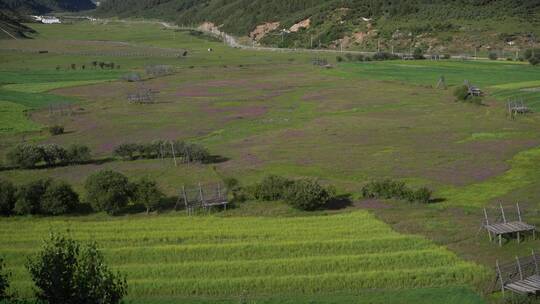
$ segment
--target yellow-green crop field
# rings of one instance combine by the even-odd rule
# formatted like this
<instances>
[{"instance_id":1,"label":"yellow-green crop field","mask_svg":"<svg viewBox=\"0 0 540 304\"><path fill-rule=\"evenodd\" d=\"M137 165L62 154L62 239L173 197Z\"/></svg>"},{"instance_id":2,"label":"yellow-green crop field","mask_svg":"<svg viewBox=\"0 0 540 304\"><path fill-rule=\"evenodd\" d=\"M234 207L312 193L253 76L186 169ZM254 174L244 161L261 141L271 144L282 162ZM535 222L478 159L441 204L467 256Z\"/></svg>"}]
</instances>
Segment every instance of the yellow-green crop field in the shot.
<instances>
[{"instance_id":1,"label":"yellow-green crop field","mask_svg":"<svg viewBox=\"0 0 540 304\"><path fill-rule=\"evenodd\" d=\"M24 265L28 257L35 253L41 241L51 231L68 231L74 238L85 241L96 240L102 248L110 265L128 276L129 297L138 299L156 296L224 296L286 294L307 294L341 292L352 292L362 289L393 289L426 287L473 286L486 279L488 273L485 268L460 259L454 254L422 237L397 233L365 210L346 214L279 218L261 217L196 217L172 216L94 219L78 220L74 218L50 219L9 218L0 221L0 238L4 244L0 250L13 274L13 288L24 295L31 296L32 284Z\"/></svg>"}]
</instances>

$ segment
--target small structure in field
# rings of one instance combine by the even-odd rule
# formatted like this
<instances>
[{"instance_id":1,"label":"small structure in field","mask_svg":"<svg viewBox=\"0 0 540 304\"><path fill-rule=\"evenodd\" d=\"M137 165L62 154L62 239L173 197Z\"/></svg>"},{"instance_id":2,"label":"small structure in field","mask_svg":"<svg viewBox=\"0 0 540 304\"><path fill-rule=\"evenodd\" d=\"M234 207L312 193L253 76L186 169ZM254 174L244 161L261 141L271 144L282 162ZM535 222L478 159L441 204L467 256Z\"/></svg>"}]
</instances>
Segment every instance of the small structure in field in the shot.
<instances>
[{"instance_id":1,"label":"small structure in field","mask_svg":"<svg viewBox=\"0 0 540 304\"><path fill-rule=\"evenodd\" d=\"M226 211L228 203L228 193L227 188L220 183L216 183L203 185L200 183L195 187L182 187L176 206L178 208L182 200L183 200L186 211L188 215L192 215L196 209L202 208L204 211L208 211L215 206L223 206Z\"/></svg>"},{"instance_id":2,"label":"small structure in field","mask_svg":"<svg viewBox=\"0 0 540 304\"><path fill-rule=\"evenodd\" d=\"M142 83L138 83L136 91L127 95L127 99L129 103L148 104L156 103L155 102L153 96L156 92L155 93L152 89L146 88Z\"/></svg>"},{"instance_id":3,"label":"small structure in field","mask_svg":"<svg viewBox=\"0 0 540 304\"><path fill-rule=\"evenodd\" d=\"M443 75L442 74L439 78L437 85L438 90L439 89L443 89L446 90L447 88L446 79L445 81L445 76Z\"/></svg>"},{"instance_id":4,"label":"small structure in field","mask_svg":"<svg viewBox=\"0 0 540 304\"><path fill-rule=\"evenodd\" d=\"M500 286L501 291L504 297L506 291L522 295L537 295L540 291L540 275L539 266L540 256L536 254L533 249L531 256L522 257L520 258L516 256L516 261L500 265L498 259L496 262L496 270L497 276L495 284Z\"/></svg>"},{"instance_id":5,"label":"small structure in field","mask_svg":"<svg viewBox=\"0 0 540 304\"><path fill-rule=\"evenodd\" d=\"M522 98L518 100L508 100L507 103L507 115L508 115L513 119L519 114L526 114L531 112L530 107L526 106Z\"/></svg>"},{"instance_id":6,"label":"small structure in field","mask_svg":"<svg viewBox=\"0 0 540 304\"><path fill-rule=\"evenodd\" d=\"M527 233L531 232L534 240L536 237L536 226L528 224L523 221L519 204L516 204L517 218L512 221L508 221L502 204L500 204L500 216L492 221L489 220L488 215L486 208L484 208L484 222L483 227L487 230L490 242L498 239L499 246L502 246L502 240L503 236L511 237L514 235L516 235L518 243L520 243L521 235Z\"/></svg>"}]
</instances>

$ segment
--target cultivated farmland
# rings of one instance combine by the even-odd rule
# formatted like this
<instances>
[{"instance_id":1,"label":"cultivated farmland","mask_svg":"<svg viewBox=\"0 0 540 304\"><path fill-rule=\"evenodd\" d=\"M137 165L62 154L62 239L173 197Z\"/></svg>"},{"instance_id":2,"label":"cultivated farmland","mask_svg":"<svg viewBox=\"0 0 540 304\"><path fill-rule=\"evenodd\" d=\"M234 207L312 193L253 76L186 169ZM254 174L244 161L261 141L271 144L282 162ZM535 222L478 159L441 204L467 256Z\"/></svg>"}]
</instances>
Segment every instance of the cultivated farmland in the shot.
<instances>
[{"instance_id":1,"label":"cultivated farmland","mask_svg":"<svg viewBox=\"0 0 540 304\"><path fill-rule=\"evenodd\" d=\"M168 217L112 219L107 220L93 219L82 221L72 218L55 220L39 219L5 219L0 224L0 237L3 242L0 255L5 256L14 275L14 287L25 295L29 295L31 288L23 265L27 257L32 254L49 231L66 231L76 239L87 241L96 240L104 249L107 259L114 268L127 274L130 285L130 298L204 296L232 297L244 295L251 297L276 294L352 293L360 289L392 289L425 287L474 286L481 283L489 272L482 267L461 260L454 254L422 237L398 234L366 211L341 215L278 218L246 217L227 218L213 217ZM18 227L25 225L25 235L19 234Z\"/></svg>"}]
</instances>

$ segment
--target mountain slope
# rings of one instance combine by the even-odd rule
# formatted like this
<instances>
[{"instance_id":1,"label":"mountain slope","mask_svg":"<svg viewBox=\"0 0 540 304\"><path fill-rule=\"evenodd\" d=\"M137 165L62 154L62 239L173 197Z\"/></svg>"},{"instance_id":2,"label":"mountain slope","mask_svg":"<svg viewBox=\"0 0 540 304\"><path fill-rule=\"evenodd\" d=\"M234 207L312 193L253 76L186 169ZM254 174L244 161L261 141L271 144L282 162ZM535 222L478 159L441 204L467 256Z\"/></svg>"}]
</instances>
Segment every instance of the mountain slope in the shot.
<instances>
[{"instance_id":1,"label":"mountain slope","mask_svg":"<svg viewBox=\"0 0 540 304\"><path fill-rule=\"evenodd\" d=\"M92 1L88 0L0 0L0 4L8 8L21 14L42 14L49 13L55 11L77 11L94 9L95 5Z\"/></svg>"},{"instance_id":2,"label":"mountain slope","mask_svg":"<svg viewBox=\"0 0 540 304\"><path fill-rule=\"evenodd\" d=\"M240 36L248 35L259 27L263 35L257 35L263 44L293 47L310 47L318 45L325 47L334 47L345 42L348 47L360 46L367 47L374 47L373 43L386 43L392 40L398 40L395 47L401 47L420 36L425 44L432 44L424 38L431 35L437 45L452 44L449 40L456 36L478 45L502 43L516 39L526 40L526 36L531 32L540 33L540 0L462 0L454 1L432 0L246 0L105 0L97 10L97 14L103 16L138 17L157 18L175 21L179 24L199 24L205 21L209 21L219 25L222 30ZM292 28L302 20L310 26ZM499 37L488 36L499 33ZM459 45L461 41L453 44Z\"/></svg>"}]
</instances>

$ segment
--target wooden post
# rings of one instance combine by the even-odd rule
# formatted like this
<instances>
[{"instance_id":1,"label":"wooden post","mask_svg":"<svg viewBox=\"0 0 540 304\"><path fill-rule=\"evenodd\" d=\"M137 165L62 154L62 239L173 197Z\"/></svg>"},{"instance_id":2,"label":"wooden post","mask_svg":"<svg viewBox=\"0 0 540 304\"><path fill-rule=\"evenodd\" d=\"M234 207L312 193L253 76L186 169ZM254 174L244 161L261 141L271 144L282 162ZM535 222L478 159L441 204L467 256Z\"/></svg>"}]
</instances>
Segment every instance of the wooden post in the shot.
<instances>
[{"instance_id":1,"label":"wooden post","mask_svg":"<svg viewBox=\"0 0 540 304\"><path fill-rule=\"evenodd\" d=\"M489 239L491 243L492 241L492 237L491 233L487 227L489 225L489 221L486 208L483 208L485 219L485 227L488 233Z\"/></svg>"},{"instance_id":2,"label":"wooden post","mask_svg":"<svg viewBox=\"0 0 540 304\"><path fill-rule=\"evenodd\" d=\"M538 263L536 255L534 249L532 249L532 256L535 266L535 273L536 275L540 275Z\"/></svg>"},{"instance_id":3,"label":"wooden post","mask_svg":"<svg viewBox=\"0 0 540 304\"><path fill-rule=\"evenodd\" d=\"M506 220L506 219L504 211L502 204L503 203L500 203L500 207L501 213L503 220L504 223L508 222Z\"/></svg>"},{"instance_id":4,"label":"wooden post","mask_svg":"<svg viewBox=\"0 0 540 304\"><path fill-rule=\"evenodd\" d=\"M174 146L171 140L170 143L172 152L175 165L177 168L177 162L175 152Z\"/></svg>"},{"instance_id":5,"label":"wooden post","mask_svg":"<svg viewBox=\"0 0 540 304\"><path fill-rule=\"evenodd\" d=\"M519 203L516 203L516 207L518 215L519 222L522 222L522 218L520 210Z\"/></svg>"},{"instance_id":6,"label":"wooden post","mask_svg":"<svg viewBox=\"0 0 540 304\"><path fill-rule=\"evenodd\" d=\"M204 199L201 183L198 184L199 188L199 193L200 201L204 209L206 210L207 207L204 201Z\"/></svg>"},{"instance_id":7,"label":"wooden post","mask_svg":"<svg viewBox=\"0 0 540 304\"><path fill-rule=\"evenodd\" d=\"M499 241L499 246L502 247L502 234L500 234L498 235Z\"/></svg>"},{"instance_id":8,"label":"wooden post","mask_svg":"<svg viewBox=\"0 0 540 304\"><path fill-rule=\"evenodd\" d=\"M182 193L184 200L187 214L190 215L191 215L191 207L188 200L185 189L185 187L183 184L182 189Z\"/></svg>"},{"instance_id":9,"label":"wooden post","mask_svg":"<svg viewBox=\"0 0 540 304\"><path fill-rule=\"evenodd\" d=\"M504 284L504 279L497 259L496 261L496 267L497 271L501 284L501 291L504 298L505 293Z\"/></svg>"},{"instance_id":10,"label":"wooden post","mask_svg":"<svg viewBox=\"0 0 540 304\"><path fill-rule=\"evenodd\" d=\"M516 260L518 268L518 269L520 276L520 280L521 280L525 279L523 277L522 269L520 264L519 257L516 256Z\"/></svg>"}]
</instances>

